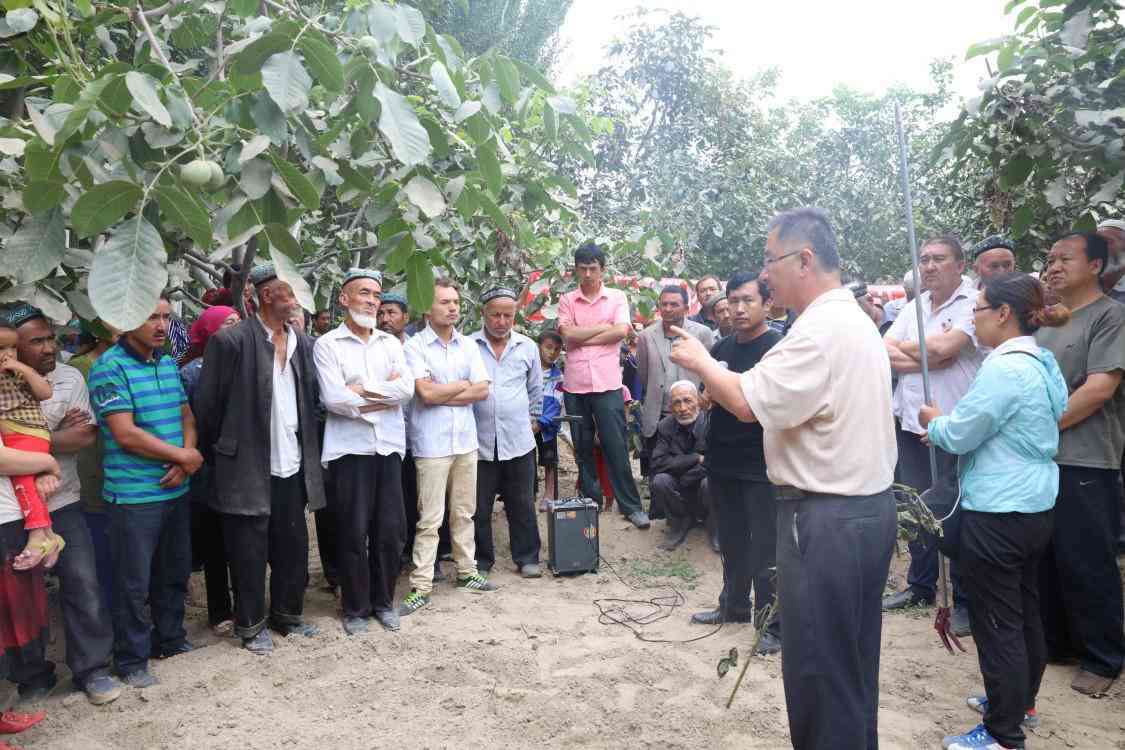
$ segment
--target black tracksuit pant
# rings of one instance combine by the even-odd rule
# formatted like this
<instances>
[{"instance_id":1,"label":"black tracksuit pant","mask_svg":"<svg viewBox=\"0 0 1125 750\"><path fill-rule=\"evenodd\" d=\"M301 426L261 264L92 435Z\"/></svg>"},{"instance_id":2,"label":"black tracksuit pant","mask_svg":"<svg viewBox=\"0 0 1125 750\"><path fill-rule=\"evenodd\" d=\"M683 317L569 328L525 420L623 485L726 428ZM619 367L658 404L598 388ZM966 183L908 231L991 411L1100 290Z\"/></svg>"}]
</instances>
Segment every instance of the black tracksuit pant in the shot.
<instances>
[{"instance_id":1,"label":"black tracksuit pant","mask_svg":"<svg viewBox=\"0 0 1125 750\"><path fill-rule=\"evenodd\" d=\"M333 496L338 548L337 561L344 617L370 617L374 612L393 610L395 585L401 566L401 557L405 539L406 521L402 492L402 459L397 453L386 455L347 455L330 462L335 491Z\"/></svg>"},{"instance_id":2,"label":"black tracksuit pant","mask_svg":"<svg viewBox=\"0 0 1125 750\"><path fill-rule=\"evenodd\" d=\"M1116 559L1116 546L1120 521L1118 510L1120 488L1117 470L1060 465L1060 489L1054 512L1054 527L1051 541L1042 559L1040 585L1041 608L1049 659L1079 656L1081 669L1113 680L1119 675L1125 662L1125 635L1123 631L1123 605L1122 586Z\"/></svg>"},{"instance_id":3,"label":"black tracksuit pant","mask_svg":"<svg viewBox=\"0 0 1125 750\"><path fill-rule=\"evenodd\" d=\"M962 514L959 559L962 565L962 581L968 596L968 610L988 702L983 724L1000 744L1008 748L1023 748L1025 736L1021 727L1025 712L1034 707L1046 661L1046 649L1039 606L1038 583L1040 561L1051 537L1052 511L1037 513L986 513L964 510Z\"/></svg>"},{"instance_id":4,"label":"black tracksuit pant","mask_svg":"<svg viewBox=\"0 0 1125 750\"><path fill-rule=\"evenodd\" d=\"M478 460L477 469L477 507L474 515L476 559L479 570L490 571L495 563L495 550L493 541L492 518L495 499L498 493L502 498L509 528L510 545L513 561L517 567L539 563L541 543L534 500L535 464L535 449L521 456L503 461Z\"/></svg>"},{"instance_id":5,"label":"black tracksuit pant","mask_svg":"<svg viewBox=\"0 0 1125 750\"><path fill-rule=\"evenodd\" d=\"M751 613L751 590L754 598L755 622L759 622L775 595L774 570L776 555L778 503L773 486L769 483L738 479L732 479L711 475L708 484L714 511L718 513L718 532L723 568L723 587L718 604L727 619L745 619ZM773 636L780 636L779 616L775 616L766 628Z\"/></svg>"},{"instance_id":6,"label":"black tracksuit pant","mask_svg":"<svg viewBox=\"0 0 1125 750\"><path fill-rule=\"evenodd\" d=\"M777 532L778 594L782 613L783 677L792 746L797 750L831 748L835 750L876 750L878 746L877 721L882 614L881 603L897 531L897 513L891 490L868 496L808 495L799 500L783 499L779 505Z\"/></svg>"},{"instance_id":7,"label":"black tracksuit pant","mask_svg":"<svg viewBox=\"0 0 1125 750\"><path fill-rule=\"evenodd\" d=\"M270 477L270 514L253 516L223 513L223 535L231 565L236 595L235 610L235 634L245 639L255 637L266 625L266 577L268 564L270 600L268 617L271 625L280 628L302 624L304 594L308 577L308 536L305 513L306 497L303 470L287 478Z\"/></svg>"}]
</instances>

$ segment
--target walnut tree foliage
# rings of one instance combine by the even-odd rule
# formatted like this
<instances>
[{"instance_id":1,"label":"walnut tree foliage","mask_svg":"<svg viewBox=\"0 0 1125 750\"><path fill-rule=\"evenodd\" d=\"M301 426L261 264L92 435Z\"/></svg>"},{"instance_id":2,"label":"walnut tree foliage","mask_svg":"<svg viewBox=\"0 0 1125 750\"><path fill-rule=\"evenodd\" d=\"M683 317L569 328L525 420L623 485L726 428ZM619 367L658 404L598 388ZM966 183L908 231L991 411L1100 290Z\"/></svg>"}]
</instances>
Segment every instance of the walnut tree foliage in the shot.
<instances>
[{"instance_id":1,"label":"walnut tree foliage","mask_svg":"<svg viewBox=\"0 0 1125 750\"><path fill-rule=\"evenodd\" d=\"M558 91L534 65L491 48L467 51L454 36L434 28L415 4L360 0L329 6L291 0L148 0L135 4L81 0L4 0L0 26L0 243L0 301L30 298L58 320L98 317L121 329L132 329L150 313L165 287L191 300L216 283L224 267L271 259L307 308L323 304L345 268L358 262L376 265L405 287L412 309L428 308L435 272L469 279L469 299L486 283L524 284L531 269L556 269L580 234L576 186L559 171L559 159L584 158L593 135L572 100Z\"/></svg>"}]
</instances>

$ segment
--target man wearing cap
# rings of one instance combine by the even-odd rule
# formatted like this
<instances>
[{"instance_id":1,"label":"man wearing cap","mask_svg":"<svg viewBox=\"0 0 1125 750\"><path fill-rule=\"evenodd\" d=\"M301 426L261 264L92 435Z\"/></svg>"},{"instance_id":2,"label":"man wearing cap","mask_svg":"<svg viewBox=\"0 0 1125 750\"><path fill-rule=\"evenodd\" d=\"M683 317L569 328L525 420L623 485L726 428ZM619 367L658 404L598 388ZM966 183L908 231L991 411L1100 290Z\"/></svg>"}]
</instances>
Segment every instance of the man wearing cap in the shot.
<instances>
[{"instance_id":1,"label":"man wearing cap","mask_svg":"<svg viewBox=\"0 0 1125 750\"><path fill-rule=\"evenodd\" d=\"M478 436L477 503L474 518L477 568L480 573L488 574L495 562L492 528L492 510L497 493L502 496L508 523L512 560L524 578L539 578L540 537L534 504L535 466L535 432L539 430L538 417L542 412L542 373L537 344L528 337L513 330L518 294L510 288L496 287L481 295L483 328L470 336L476 343L492 384L487 398L473 404Z\"/></svg>"},{"instance_id":2,"label":"man wearing cap","mask_svg":"<svg viewBox=\"0 0 1125 750\"><path fill-rule=\"evenodd\" d=\"M368 631L368 618L374 616L384 629L399 630L399 617L394 608L395 583L400 570L406 523L402 497L402 461L407 449L403 407L415 393L401 343L396 337L377 328L381 291L381 273L354 267L346 275L338 299L345 312L344 323L318 338L314 352L323 401L328 412L322 461L331 474L334 487L332 514L336 520L337 562L341 586L344 630L349 636Z\"/></svg>"},{"instance_id":3,"label":"man wearing cap","mask_svg":"<svg viewBox=\"0 0 1125 750\"><path fill-rule=\"evenodd\" d=\"M1108 249L1108 261L1106 269L1102 275L1102 283L1103 289L1108 296L1119 302L1125 303L1125 220L1115 219L1109 219L1101 222L1097 228L1097 234L1107 241Z\"/></svg>"},{"instance_id":4,"label":"man wearing cap","mask_svg":"<svg viewBox=\"0 0 1125 750\"><path fill-rule=\"evenodd\" d=\"M262 655L274 650L268 627L282 634L314 635L318 630L303 619L303 599L308 576L308 537L304 506L317 510L325 505L323 480L319 463L320 445L317 411L319 397L310 338L287 323L298 303L290 285L278 277L272 263L253 267L249 277L257 297L257 314L233 327L220 330L208 343L195 396L199 419L200 445L213 456L217 492L210 503L222 515L223 533L236 592L235 631L249 651ZM270 567L268 614L266 608L266 564Z\"/></svg>"},{"instance_id":5,"label":"man wearing cap","mask_svg":"<svg viewBox=\"0 0 1125 750\"><path fill-rule=\"evenodd\" d=\"M411 443L418 474L419 514L413 556L414 569L410 578L412 590L404 597L399 613L406 616L429 604L437 553L438 531L445 513L447 490L454 561L457 566L457 590L469 593L493 592L497 587L478 572L475 557L475 528L473 522L476 503L478 440L472 405L489 397L490 378L477 345L454 328L461 317L459 284L445 277L435 280L434 299L427 313L427 327L411 338L405 348L410 375L414 378L415 396L411 414L412 426Z\"/></svg>"},{"instance_id":6,"label":"man wearing cap","mask_svg":"<svg viewBox=\"0 0 1125 750\"><path fill-rule=\"evenodd\" d=\"M1015 271L1014 243L1010 240L1001 235L992 235L973 246L970 252L973 262L973 269L978 279L977 288L982 289L989 280L997 276Z\"/></svg>"},{"instance_id":7,"label":"man wearing cap","mask_svg":"<svg viewBox=\"0 0 1125 750\"><path fill-rule=\"evenodd\" d=\"M126 684L142 689L158 683L149 670L150 656L165 658L192 651L184 626L185 598L191 570L190 535L189 477L200 469L204 459L196 448L196 425L174 360L163 352L172 311L170 302L162 297L142 326L127 332L97 360L90 372L89 388L105 447L103 494L109 509L109 540L115 590L110 612L113 620L115 669Z\"/></svg>"},{"instance_id":8,"label":"man wearing cap","mask_svg":"<svg viewBox=\"0 0 1125 750\"><path fill-rule=\"evenodd\" d=\"M121 685L110 677L113 642L113 631L107 604L99 586L93 541L82 512L80 481L78 470L78 452L94 445L97 431L84 378L80 370L55 360L58 350L54 329L41 310L22 302L5 316L18 335L17 354L20 361L42 375L52 386L52 397L40 403L50 431L51 451L58 463L61 474L58 490L47 500L53 529L67 542L53 571L60 581L60 599L66 642L66 660L76 687L84 691L92 704L99 705L113 701L121 694ZM56 681L53 663L43 660L23 674L26 681L20 685L21 698L33 701L39 693L45 694Z\"/></svg>"}]
</instances>

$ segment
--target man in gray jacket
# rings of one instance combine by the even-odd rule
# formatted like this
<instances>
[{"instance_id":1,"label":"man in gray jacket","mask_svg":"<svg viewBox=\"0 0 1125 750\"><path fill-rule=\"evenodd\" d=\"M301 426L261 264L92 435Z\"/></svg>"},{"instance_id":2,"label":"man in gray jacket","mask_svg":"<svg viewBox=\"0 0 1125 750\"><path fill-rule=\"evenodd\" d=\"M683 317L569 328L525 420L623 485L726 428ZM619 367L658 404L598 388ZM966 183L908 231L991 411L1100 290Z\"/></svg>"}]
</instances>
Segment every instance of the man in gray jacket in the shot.
<instances>
[{"instance_id":1,"label":"man in gray jacket","mask_svg":"<svg viewBox=\"0 0 1125 750\"><path fill-rule=\"evenodd\" d=\"M320 462L320 434L317 421L319 394L310 338L286 324L298 302L290 285L278 278L271 263L255 267L249 276L258 297L258 314L214 335L208 344L194 402L201 449L213 458L217 491L211 503L223 516L223 529L236 592L235 631L249 651L262 654L273 650L265 606L266 564L271 568L269 626L286 636L295 632L309 637L319 631L303 621L303 600L308 574L308 536L304 506L314 511L326 506Z\"/></svg>"}]
</instances>

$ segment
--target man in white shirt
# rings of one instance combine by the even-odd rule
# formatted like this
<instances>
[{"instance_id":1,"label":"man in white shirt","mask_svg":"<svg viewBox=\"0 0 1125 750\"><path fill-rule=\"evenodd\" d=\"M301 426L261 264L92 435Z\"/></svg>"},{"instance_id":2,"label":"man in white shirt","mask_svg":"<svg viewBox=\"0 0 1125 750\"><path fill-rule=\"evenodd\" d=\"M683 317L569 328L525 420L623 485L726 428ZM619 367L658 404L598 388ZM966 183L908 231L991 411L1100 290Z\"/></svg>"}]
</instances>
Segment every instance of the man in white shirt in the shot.
<instances>
[{"instance_id":1,"label":"man in white shirt","mask_svg":"<svg viewBox=\"0 0 1125 750\"><path fill-rule=\"evenodd\" d=\"M476 343L492 384L487 398L473 404L479 444L475 543L478 572L487 574L495 563L492 529L493 506L497 493L502 496L508 524L512 559L523 578L540 577L539 556L541 543L534 501L534 488L536 475L534 434L539 428L537 418L542 412L542 372L537 344L526 336L513 330L518 294L512 289L497 286L481 295L483 328L470 336Z\"/></svg>"},{"instance_id":2,"label":"man in white shirt","mask_svg":"<svg viewBox=\"0 0 1125 750\"><path fill-rule=\"evenodd\" d=\"M405 347L407 363L414 381L415 395L411 412L411 446L416 465L420 511L413 553L414 569L410 578L411 587L398 612L403 616L411 614L430 603L439 527L443 521L448 486L450 523L458 590L474 593L493 591L497 587L479 574L476 564L473 515L476 509L478 441L472 405L488 397L490 380L476 343L454 329L460 317L460 297L458 284L449 278L436 279L434 294L426 328L410 338Z\"/></svg>"},{"instance_id":3,"label":"man in white shirt","mask_svg":"<svg viewBox=\"0 0 1125 750\"><path fill-rule=\"evenodd\" d=\"M400 569L406 524L402 496L402 473L406 442L403 407L415 394L400 340L376 327L381 298L381 273L354 267L346 275L338 298L345 311L344 323L318 337L314 351L321 396L327 412L322 461L332 475L331 515L336 524L337 568L341 587L344 631L350 635L367 631L367 619L373 615L386 630L395 631L401 626L394 605L395 583Z\"/></svg>"},{"instance_id":4,"label":"man in white shirt","mask_svg":"<svg viewBox=\"0 0 1125 750\"><path fill-rule=\"evenodd\" d=\"M53 531L67 541L53 571L61 581L60 599L66 643L66 660L75 684L95 706L108 703L120 696L123 686L109 675L113 644L112 623L98 582L93 541L82 512L77 453L95 443L96 428L83 375L76 368L56 361L57 346L54 328L39 309L22 303L9 311L7 316L18 332L18 359L46 378L52 387L52 397L41 404L51 432L51 451L57 460L61 473L59 486L48 502ZM44 659L37 663L34 670L22 672L27 682L21 685L21 695L30 701L48 685L55 684L54 665Z\"/></svg>"},{"instance_id":5,"label":"man in white shirt","mask_svg":"<svg viewBox=\"0 0 1125 750\"><path fill-rule=\"evenodd\" d=\"M961 277L966 263L960 241L949 235L927 240L919 250L920 270L925 290L921 295L932 398L943 414L951 413L959 400L967 392L983 360L976 341L973 310L979 293L975 281ZM957 457L936 448L938 477L931 478L928 447L920 441L926 430L918 423L918 414L925 401L918 339L917 304L909 304L903 310L883 338L894 372L899 376L893 401L899 456L897 480L922 492L933 489L925 496L930 507L941 518L950 512L957 497ZM922 534L909 544L911 555L907 589L884 600L884 609L891 610L934 602L939 569L936 539ZM954 565L951 565L955 606L952 628L958 636L969 634L968 613Z\"/></svg>"},{"instance_id":6,"label":"man in white shirt","mask_svg":"<svg viewBox=\"0 0 1125 750\"><path fill-rule=\"evenodd\" d=\"M298 303L290 285L277 277L273 264L255 266L249 276L258 298L257 314L235 326L218 331L208 343L193 403L198 415L199 444L214 466L216 492L210 503L222 515L223 535L231 565L236 604L235 631L249 651L262 655L274 649L267 625L265 568L270 567L268 626L283 635L315 635L319 629L303 620L303 601L308 575L308 537L305 508L315 511L325 506L324 485L319 461L318 392L311 338L287 324Z\"/></svg>"}]
</instances>

